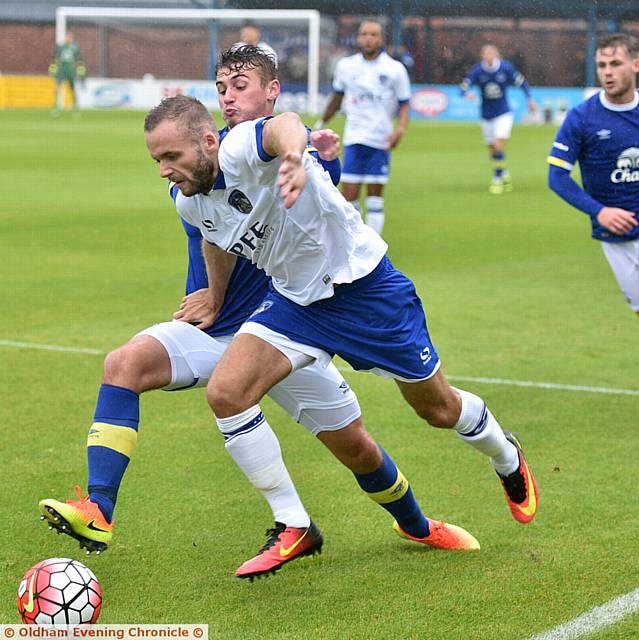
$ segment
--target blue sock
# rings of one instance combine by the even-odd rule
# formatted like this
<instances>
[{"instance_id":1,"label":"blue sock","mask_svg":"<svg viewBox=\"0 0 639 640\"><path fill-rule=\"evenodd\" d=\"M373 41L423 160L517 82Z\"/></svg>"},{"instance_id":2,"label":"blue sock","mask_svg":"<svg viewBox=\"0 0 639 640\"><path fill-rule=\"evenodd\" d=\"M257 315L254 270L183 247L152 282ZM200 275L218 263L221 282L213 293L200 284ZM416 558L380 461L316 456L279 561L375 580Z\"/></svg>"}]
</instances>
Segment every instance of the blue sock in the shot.
<instances>
[{"instance_id":1,"label":"blue sock","mask_svg":"<svg viewBox=\"0 0 639 640\"><path fill-rule=\"evenodd\" d=\"M427 520L413 494L408 482L385 451L380 447L383 457L383 463L376 471L366 474L354 474L358 483L371 499L392 514L402 529L407 533L415 537L420 538L428 536L430 532Z\"/></svg>"},{"instance_id":2,"label":"blue sock","mask_svg":"<svg viewBox=\"0 0 639 640\"><path fill-rule=\"evenodd\" d=\"M503 151L492 153L492 158L494 169L494 176L497 178L501 178L504 173L506 168L505 157L505 153Z\"/></svg>"},{"instance_id":3,"label":"blue sock","mask_svg":"<svg viewBox=\"0 0 639 640\"><path fill-rule=\"evenodd\" d=\"M139 395L125 388L107 384L102 384L99 390L93 425L89 431L87 443L88 463L88 490L90 499L97 504L107 521L111 522L119 488L130 459L137 442L137 432L139 421Z\"/></svg>"}]
</instances>

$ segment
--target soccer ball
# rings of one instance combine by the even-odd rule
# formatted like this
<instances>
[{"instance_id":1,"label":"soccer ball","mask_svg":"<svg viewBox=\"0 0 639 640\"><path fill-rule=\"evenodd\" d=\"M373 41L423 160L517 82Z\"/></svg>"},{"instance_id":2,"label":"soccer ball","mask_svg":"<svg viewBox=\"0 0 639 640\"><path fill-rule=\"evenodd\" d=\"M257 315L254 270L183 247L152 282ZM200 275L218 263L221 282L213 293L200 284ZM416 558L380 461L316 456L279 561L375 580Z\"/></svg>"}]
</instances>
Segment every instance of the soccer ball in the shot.
<instances>
[{"instance_id":1,"label":"soccer ball","mask_svg":"<svg viewBox=\"0 0 639 640\"><path fill-rule=\"evenodd\" d=\"M80 562L66 558L51 558L38 563L26 572L19 584L17 595L17 607L24 624L92 624L96 622L100 612L102 601L101 588L94 573Z\"/></svg>"}]
</instances>

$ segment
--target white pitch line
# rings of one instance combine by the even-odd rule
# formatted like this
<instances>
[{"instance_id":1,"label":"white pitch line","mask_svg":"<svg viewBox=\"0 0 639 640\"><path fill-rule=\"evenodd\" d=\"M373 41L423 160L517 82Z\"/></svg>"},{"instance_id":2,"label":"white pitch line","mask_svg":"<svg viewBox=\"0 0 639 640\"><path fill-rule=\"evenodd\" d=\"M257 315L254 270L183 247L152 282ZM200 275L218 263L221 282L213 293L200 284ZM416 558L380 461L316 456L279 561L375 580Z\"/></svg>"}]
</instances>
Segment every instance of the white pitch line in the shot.
<instances>
[{"instance_id":1,"label":"white pitch line","mask_svg":"<svg viewBox=\"0 0 639 640\"><path fill-rule=\"evenodd\" d=\"M604 628L612 625L639 610L639 587L633 591L614 599L603 605L594 608L573 620L537 635L533 636L528 640L573 640L586 637Z\"/></svg>"},{"instance_id":2,"label":"white pitch line","mask_svg":"<svg viewBox=\"0 0 639 640\"><path fill-rule=\"evenodd\" d=\"M448 379L471 382L500 385L537 388L586 393L639 396L639 390L631 389L616 388L576 385L546 382L482 377L447 375ZM106 355L105 351L95 349L24 342L0 339L0 346L30 349L98 355ZM356 371L347 366L338 366L339 371L350 373L366 373L361 371Z\"/></svg>"},{"instance_id":3,"label":"white pitch line","mask_svg":"<svg viewBox=\"0 0 639 640\"><path fill-rule=\"evenodd\" d=\"M23 342L8 340L4 340L0 339L0 346L31 349L51 351L66 352L86 354L97 355L104 355L104 351L89 348L71 347L43 344Z\"/></svg>"}]
</instances>

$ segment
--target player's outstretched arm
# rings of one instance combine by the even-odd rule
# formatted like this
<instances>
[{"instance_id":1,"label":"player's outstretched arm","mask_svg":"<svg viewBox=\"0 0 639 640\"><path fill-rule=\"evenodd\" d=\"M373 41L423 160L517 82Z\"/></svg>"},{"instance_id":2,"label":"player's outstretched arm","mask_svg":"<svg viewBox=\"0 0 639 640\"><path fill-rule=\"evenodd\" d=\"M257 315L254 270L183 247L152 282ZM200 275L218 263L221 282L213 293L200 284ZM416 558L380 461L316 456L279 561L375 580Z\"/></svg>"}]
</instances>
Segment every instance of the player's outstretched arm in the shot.
<instances>
[{"instance_id":1,"label":"player's outstretched arm","mask_svg":"<svg viewBox=\"0 0 639 640\"><path fill-rule=\"evenodd\" d=\"M209 287L205 289L201 289L185 296L182 300L179 311L173 315L174 319L190 323L202 330L212 326L223 305L230 278L236 263L236 256L228 253L203 239L202 246L202 252L205 262Z\"/></svg>"},{"instance_id":2,"label":"player's outstretched arm","mask_svg":"<svg viewBox=\"0 0 639 640\"><path fill-rule=\"evenodd\" d=\"M263 131L262 144L264 149L269 155L279 157L281 161L277 183L286 208L290 208L296 202L306 183L306 175L302 161L302 155L307 145L307 131L301 119L296 113L287 112L267 121L264 126Z\"/></svg>"}]
</instances>

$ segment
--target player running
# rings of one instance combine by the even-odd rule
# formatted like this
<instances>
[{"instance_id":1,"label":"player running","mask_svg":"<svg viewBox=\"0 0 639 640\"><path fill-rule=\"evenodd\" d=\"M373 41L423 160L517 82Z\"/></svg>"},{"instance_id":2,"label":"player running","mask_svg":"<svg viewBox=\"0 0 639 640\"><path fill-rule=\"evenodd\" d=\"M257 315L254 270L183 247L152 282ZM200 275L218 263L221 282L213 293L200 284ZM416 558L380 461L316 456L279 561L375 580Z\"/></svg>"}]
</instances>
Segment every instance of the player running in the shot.
<instances>
[{"instance_id":1,"label":"player running","mask_svg":"<svg viewBox=\"0 0 639 640\"><path fill-rule=\"evenodd\" d=\"M498 195L513 189L512 179L506 167L505 152L505 145L511 134L513 123L513 117L507 98L507 87L513 85L521 88L527 98L529 111L535 112L537 108L531 94L527 80L509 61L500 59L498 48L493 44L484 44L481 49L481 61L472 67L460 85L461 93L469 99L474 99L475 95L468 91L473 84L479 87L481 94L481 126L484 139L488 146L493 165L493 176L489 189L489 193Z\"/></svg>"},{"instance_id":2,"label":"player running","mask_svg":"<svg viewBox=\"0 0 639 640\"><path fill-rule=\"evenodd\" d=\"M296 114L288 113L269 119L260 119L235 125L220 144L212 116L198 100L182 96L166 99L146 116L145 129L147 146L163 177L174 176L182 186L176 202L180 216L199 228L210 247L205 258L224 251L250 260L272 277L272 288L262 305L240 329L212 374L206 396L221 429L243 429L264 416L258 403L266 392L289 374L316 362L327 367L333 354L339 354L355 368L394 378L407 402L431 425L455 430L461 439L488 456L502 483L511 514L521 523L531 522L538 509L538 490L517 439L502 429L481 398L450 386L441 371L439 358L427 332L423 308L412 283L391 265L385 255L387 246L374 231L362 223L361 217L325 176L315 161L305 151L307 131ZM223 97L243 67L217 67L217 89ZM196 185L193 171L203 165L216 179L205 185Z\"/></svg>"},{"instance_id":3,"label":"player running","mask_svg":"<svg viewBox=\"0 0 639 640\"><path fill-rule=\"evenodd\" d=\"M620 287L631 308L639 315L639 222L637 216L639 205L639 95L636 89L636 75L639 70L639 45L636 38L623 34L608 34L599 40L596 51L596 68L602 90L570 111L560 129L552 146L548 160L549 165L549 187L567 202L590 217L593 238L599 241ZM580 167L583 189L569 176L577 161Z\"/></svg>"},{"instance_id":4,"label":"player running","mask_svg":"<svg viewBox=\"0 0 639 640\"><path fill-rule=\"evenodd\" d=\"M359 211L359 196L361 183L367 188L365 222L381 236L385 219L383 189L389 178L391 149L396 149L409 123L411 90L409 76L403 64L389 56L383 49L384 39L381 22L366 20L359 27L357 40L360 53L338 60L333 79L333 94L320 121L314 126L321 129L341 107L346 116L344 132L344 161L342 179L342 194ZM393 126L395 115L397 123Z\"/></svg>"}]
</instances>

